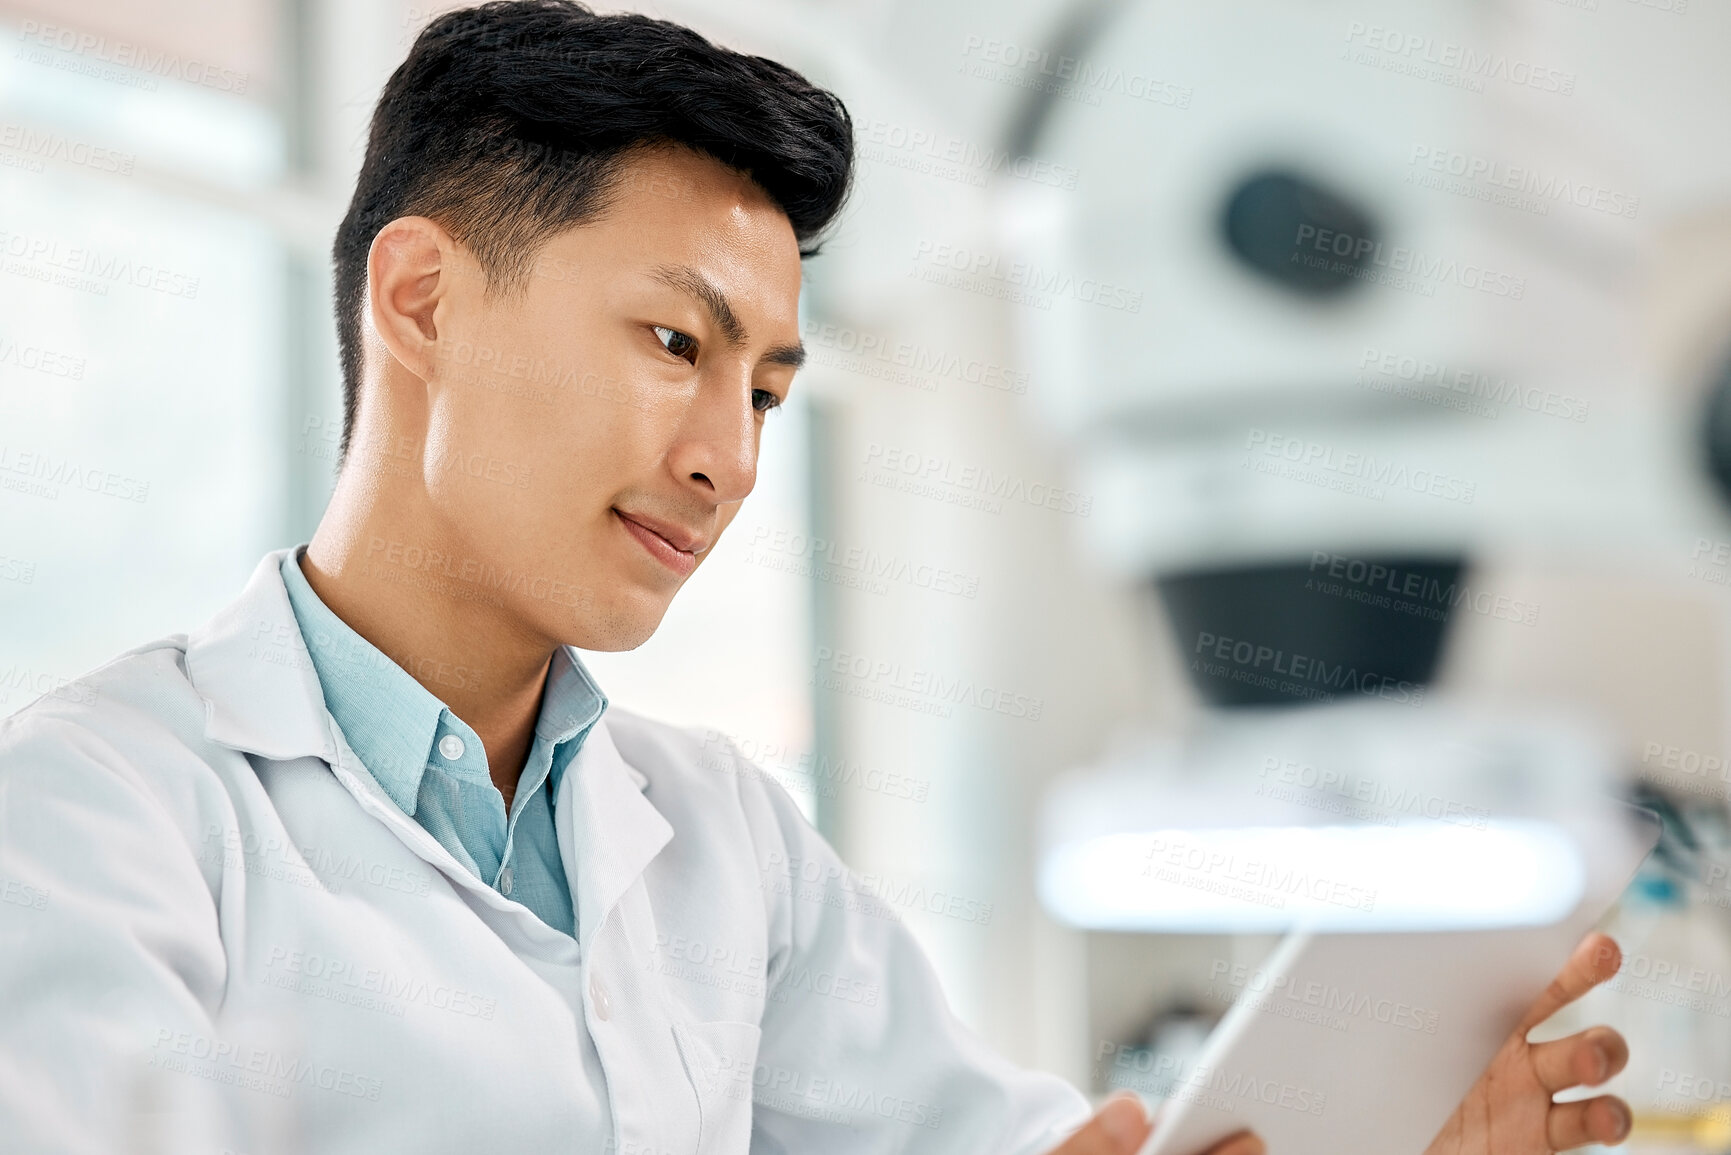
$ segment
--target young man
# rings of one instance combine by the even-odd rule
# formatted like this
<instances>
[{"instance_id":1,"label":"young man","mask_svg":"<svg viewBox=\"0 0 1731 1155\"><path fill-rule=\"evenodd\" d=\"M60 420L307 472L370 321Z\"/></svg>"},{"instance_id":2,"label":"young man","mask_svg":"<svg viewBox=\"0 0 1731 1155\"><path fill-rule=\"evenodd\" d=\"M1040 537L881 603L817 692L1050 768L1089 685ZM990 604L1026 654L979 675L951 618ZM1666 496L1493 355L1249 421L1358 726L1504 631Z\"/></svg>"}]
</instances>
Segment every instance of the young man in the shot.
<instances>
[{"instance_id":1,"label":"young man","mask_svg":"<svg viewBox=\"0 0 1731 1155\"><path fill-rule=\"evenodd\" d=\"M638 17L599 17L565 0L514 0L441 16L424 31L381 95L355 197L334 245L345 395L344 458L334 498L310 545L267 555L237 600L200 629L133 650L0 726L0 1144L9 1152L212 1151L242 1134L257 1152L916 1152L1090 1155L1133 1151L1148 1130L1135 1101L1114 1100L1093 1119L1076 1089L995 1057L953 1018L916 943L895 918L848 887L845 868L779 789L726 748L611 707L572 649L622 650L642 643L751 491L766 413L785 400L802 357L797 311L801 259L842 204L851 173L851 123L838 100L779 65L718 49L687 29ZM1626 1057L1614 1031L1533 1046L1514 1036L1437 1143L1439 1152L1520 1155L1622 1137L1628 1111L1611 1098L1554 1106L1551 1092L1611 1077ZM1590 941L1528 1018L1534 1023L1616 970L1615 947ZM1259 1152L1251 1136L1219 1150Z\"/></svg>"}]
</instances>

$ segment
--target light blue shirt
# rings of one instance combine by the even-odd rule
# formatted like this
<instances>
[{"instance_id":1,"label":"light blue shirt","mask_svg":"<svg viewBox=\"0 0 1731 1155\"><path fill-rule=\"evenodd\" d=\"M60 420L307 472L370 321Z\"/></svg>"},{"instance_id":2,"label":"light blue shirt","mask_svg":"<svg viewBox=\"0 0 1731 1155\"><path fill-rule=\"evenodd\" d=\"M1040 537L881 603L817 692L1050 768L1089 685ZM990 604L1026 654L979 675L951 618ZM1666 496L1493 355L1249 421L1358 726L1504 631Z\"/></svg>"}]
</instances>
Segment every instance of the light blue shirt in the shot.
<instances>
[{"instance_id":1,"label":"light blue shirt","mask_svg":"<svg viewBox=\"0 0 1731 1155\"><path fill-rule=\"evenodd\" d=\"M552 656L531 747L507 815L502 795L491 779L484 749L476 733L415 678L335 615L312 590L298 564L305 545L286 554L281 570L291 604L330 713L354 752L384 792L467 868L501 894L524 905L549 926L575 937L575 911L554 825L554 801L563 773L608 702L570 648L561 645ZM464 679L482 676L465 667L436 668L432 678Z\"/></svg>"}]
</instances>

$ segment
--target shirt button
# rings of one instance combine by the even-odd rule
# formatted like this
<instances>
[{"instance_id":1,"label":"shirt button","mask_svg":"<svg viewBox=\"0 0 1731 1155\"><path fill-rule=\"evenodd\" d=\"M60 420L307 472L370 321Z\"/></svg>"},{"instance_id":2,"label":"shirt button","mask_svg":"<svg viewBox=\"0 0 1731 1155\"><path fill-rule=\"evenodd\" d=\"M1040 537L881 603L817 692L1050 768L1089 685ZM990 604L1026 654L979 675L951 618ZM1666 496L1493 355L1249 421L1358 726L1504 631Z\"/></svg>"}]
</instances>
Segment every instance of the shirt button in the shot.
<instances>
[{"instance_id":1,"label":"shirt button","mask_svg":"<svg viewBox=\"0 0 1731 1155\"><path fill-rule=\"evenodd\" d=\"M462 738L455 734L447 734L438 742L438 749L441 755L448 760L455 761L461 758L465 752L466 747Z\"/></svg>"},{"instance_id":2,"label":"shirt button","mask_svg":"<svg viewBox=\"0 0 1731 1155\"><path fill-rule=\"evenodd\" d=\"M500 877L500 890L503 895L508 897L512 893L513 885L513 872L511 867L507 866L503 870Z\"/></svg>"},{"instance_id":3,"label":"shirt button","mask_svg":"<svg viewBox=\"0 0 1731 1155\"><path fill-rule=\"evenodd\" d=\"M610 1016L610 1004L605 990L598 978L592 975L590 985L590 996L596 1017L602 1021L607 1021Z\"/></svg>"}]
</instances>

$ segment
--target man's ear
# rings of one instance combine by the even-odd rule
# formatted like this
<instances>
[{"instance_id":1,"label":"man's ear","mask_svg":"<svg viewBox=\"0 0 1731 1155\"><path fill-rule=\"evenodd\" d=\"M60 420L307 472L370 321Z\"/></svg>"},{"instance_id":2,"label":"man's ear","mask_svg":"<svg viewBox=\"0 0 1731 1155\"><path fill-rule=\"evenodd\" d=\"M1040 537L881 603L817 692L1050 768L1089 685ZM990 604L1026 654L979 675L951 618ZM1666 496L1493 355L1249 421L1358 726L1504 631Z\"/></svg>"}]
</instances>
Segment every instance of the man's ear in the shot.
<instances>
[{"instance_id":1,"label":"man's ear","mask_svg":"<svg viewBox=\"0 0 1731 1155\"><path fill-rule=\"evenodd\" d=\"M411 216L394 219L375 235L368 255L368 306L373 327L391 355L416 377L428 381L433 373L431 345L440 337L437 326L438 306L448 302L460 262L456 242L444 228L426 217Z\"/></svg>"}]
</instances>

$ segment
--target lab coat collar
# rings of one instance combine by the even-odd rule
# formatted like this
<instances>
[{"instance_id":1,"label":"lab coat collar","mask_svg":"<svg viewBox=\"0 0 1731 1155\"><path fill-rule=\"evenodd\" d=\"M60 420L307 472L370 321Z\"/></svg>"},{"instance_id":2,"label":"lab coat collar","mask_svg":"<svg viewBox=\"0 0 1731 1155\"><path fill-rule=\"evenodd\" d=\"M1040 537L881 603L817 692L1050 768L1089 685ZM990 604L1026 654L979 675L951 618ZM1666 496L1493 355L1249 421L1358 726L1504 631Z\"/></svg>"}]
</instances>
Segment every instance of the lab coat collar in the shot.
<instances>
[{"instance_id":1,"label":"lab coat collar","mask_svg":"<svg viewBox=\"0 0 1731 1155\"><path fill-rule=\"evenodd\" d=\"M334 762L337 749L326 724L327 713L322 689L307 653L279 568L289 550L274 550L261 560L239 596L187 637L186 658L187 676L205 704L207 737L223 745L279 761L314 755Z\"/></svg>"},{"instance_id":2,"label":"lab coat collar","mask_svg":"<svg viewBox=\"0 0 1731 1155\"><path fill-rule=\"evenodd\" d=\"M186 650L187 675L206 705L207 736L225 746L276 759L316 756L333 761L336 748L327 731L323 690L311 663L281 575L281 561L297 547L274 550L260 561L239 597L189 635ZM570 666L605 706L605 700L574 648L566 646ZM618 763L640 791L647 786L647 777L620 758Z\"/></svg>"},{"instance_id":3,"label":"lab coat collar","mask_svg":"<svg viewBox=\"0 0 1731 1155\"><path fill-rule=\"evenodd\" d=\"M206 705L206 736L222 745L277 761L313 756L334 764L340 757L320 684L306 652L280 570L287 548L266 554L238 598L189 635L185 654L188 677ZM672 836L672 827L642 792L649 780L619 754L604 716L598 720L563 779L556 804L557 822L569 825L573 838L561 841L568 872L577 882L582 941L586 943L617 901Z\"/></svg>"}]
</instances>

